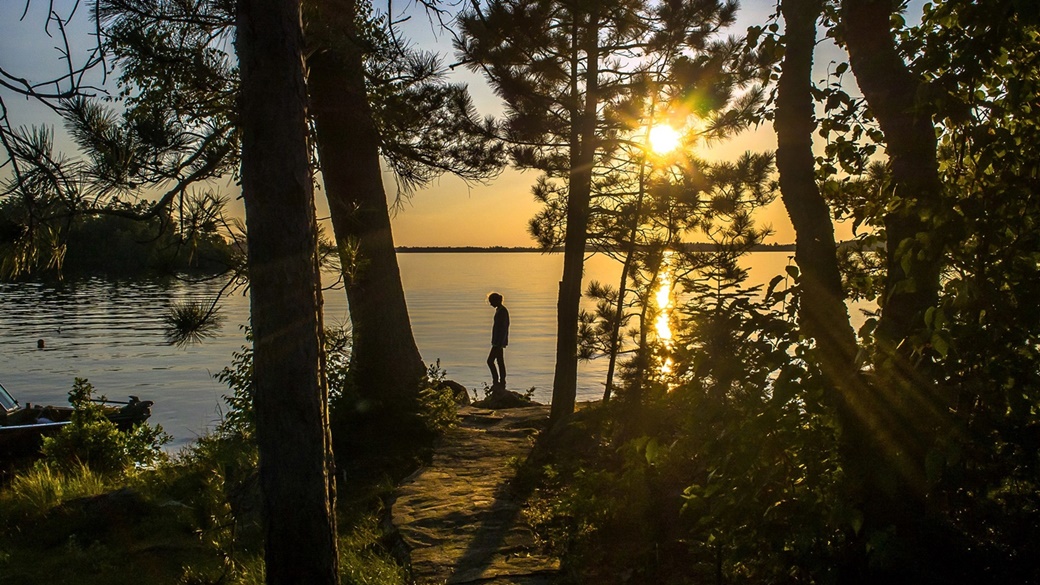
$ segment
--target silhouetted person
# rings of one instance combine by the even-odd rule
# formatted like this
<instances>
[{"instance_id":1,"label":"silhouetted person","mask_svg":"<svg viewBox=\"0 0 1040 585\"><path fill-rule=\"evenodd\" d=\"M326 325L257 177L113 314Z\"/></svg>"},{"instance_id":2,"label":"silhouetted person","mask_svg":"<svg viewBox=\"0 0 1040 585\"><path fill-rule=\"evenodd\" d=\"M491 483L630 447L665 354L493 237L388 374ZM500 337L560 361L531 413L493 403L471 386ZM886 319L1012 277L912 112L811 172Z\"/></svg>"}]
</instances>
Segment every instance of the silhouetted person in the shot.
<instances>
[{"instance_id":1,"label":"silhouetted person","mask_svg":"<svg viewBox=\"0 0 1040 585\"><path fill-rule=\"evenodd\" d=\"M493 325L492 336L492 347L487 359L487 363L492 374L493 386L501 384L504 388L506 380L506 370L504 362L504 348L508 345L509 315L507 309L502 305L503 295L493 292L487 296L488 303L496 309Z\"/></svg>"}]
</instances>

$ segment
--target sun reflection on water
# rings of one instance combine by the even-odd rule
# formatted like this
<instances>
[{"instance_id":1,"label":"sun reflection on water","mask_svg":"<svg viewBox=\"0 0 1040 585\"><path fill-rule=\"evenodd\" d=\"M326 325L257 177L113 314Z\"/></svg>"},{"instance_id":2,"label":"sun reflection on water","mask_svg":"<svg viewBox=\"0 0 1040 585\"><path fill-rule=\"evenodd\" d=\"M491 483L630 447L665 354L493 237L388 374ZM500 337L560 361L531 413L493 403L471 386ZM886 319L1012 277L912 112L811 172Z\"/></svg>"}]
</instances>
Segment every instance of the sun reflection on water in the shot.
<instances>
[{"instance_id":1,"label":"sun reflection on water","mask_svg":"<svg viewBox=\"0 0 1040 585\"><path fill-rule=\"evenodd\" d=\"M656 330L659 339L671 341L672 335L669 322L672 304L671 301L671 289L672 287L670 267L665 264L662 268L658 277L659 283L659 287L656 293L656 300L658 311L658 316L656 322Z\"/></svg>"},{"instance_id":2,"label":"sun reflection on water","mask_svg":"<svg viewBox=\"0 0 1040 585\"><path fill-rule=\"evenodd\" d=\"M673 277L670 259L672 252L666 250L658 277L658 288L655 297L658 313L655 324L656 333L661 346L661 362L659 369L660 375L667 376L671 374L674 363L669 354L672 348L672 333L670 325L673 304L672 299Z\"/></svg>"}]
</instances>

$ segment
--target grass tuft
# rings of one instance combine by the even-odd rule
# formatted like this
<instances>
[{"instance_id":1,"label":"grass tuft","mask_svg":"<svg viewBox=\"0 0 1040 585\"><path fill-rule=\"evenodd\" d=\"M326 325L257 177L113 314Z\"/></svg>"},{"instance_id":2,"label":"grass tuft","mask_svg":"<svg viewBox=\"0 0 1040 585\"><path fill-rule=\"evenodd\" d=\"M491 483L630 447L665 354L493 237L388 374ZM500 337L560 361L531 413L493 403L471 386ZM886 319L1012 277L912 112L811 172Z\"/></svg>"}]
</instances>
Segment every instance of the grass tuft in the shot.
<instances>
[{"instance_id":1,"label":"grass tuft","mask_svg":"<svg viewBox=\"0 0 1040 585\"><path fill-rule=\"evenodd\" d=\"M30 470L16 476L4 491L2 499L8 503L5 507L11 512L22 515L30 515L43 513L67 500L106 493L108 486L104 478L83 464L71 467L69 471L63 472L45 464L40 464Z\"/></svg>"}]
</instances>

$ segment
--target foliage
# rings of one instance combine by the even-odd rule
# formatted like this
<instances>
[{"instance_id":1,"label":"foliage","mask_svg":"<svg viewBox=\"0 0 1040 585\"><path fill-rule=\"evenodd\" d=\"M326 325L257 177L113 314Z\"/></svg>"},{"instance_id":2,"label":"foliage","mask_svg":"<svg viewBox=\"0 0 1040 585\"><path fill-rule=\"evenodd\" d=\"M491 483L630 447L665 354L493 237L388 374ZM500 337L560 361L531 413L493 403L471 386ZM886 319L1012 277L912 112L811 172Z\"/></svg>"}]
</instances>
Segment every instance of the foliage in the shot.
<instances>
[{"instance_id":1,"label":"foliage","mask_svg":"<svg viewBox=\"0 0 1040 585\"><path fill-rule=\"evenodd\" d=\"M218 429L219 433L225 435L252 435L255 424L255 418L253 414L253 372L252 349L252 335L250 330L246 327L245 335L248 345L241 346L239 351L232 353L232 363L213 376L219 381L228 386L231 391L231 395L223 395L223 399L229 410L223 413Z\"/></svg>"},{"instance_id":2,"label":"foliage","mask_svg":"<svg viewBox=\"0 0 1040 585\"><path fill-rule=\"evenodd\" d=\"M197 162L219 160L220 169L233 169L237 164L237 149L217 150L225 139L238 137L223 131L233 125L238 88L237 71L229 47L235 21L234 4L221 0L187 3L164 0L151 3L147 9L127 0L103 0L99 5L108 44L120 66L120 96L129 107L128 130L140 131L157 161L183 160L193 146L204 147L186 158ZM444 69L433 54L401 45L386 16L375 13L368 2L360 2L362 44L365 48L369 94L380 133L382 154L405 191L424 185L447 171L470 180L484 180L500 168L498 151L486 145L486 130L475 118L465 86L444 81ZM321 15L322 3L306 4L309 42L318 47L359 40L343 38L342 31L327 30ZM201 126L209 133L204 141L191 140L193 126ZM162 164L153 163L141 168L162 169Z\"/></svg>"},{"instance_id":3,"label":"foliage","mask_svg":"<svg viewBox=\"0 0 1040 585\"><path fill-rule=\"evenodd\" d=\"M946 186L945 200L955 213L958 244L947 252L945 276L938 305L926 315L926 335L918 343L939 355L929 369L955 399L953 431L941 439L929 455L932 489L950 499L945 512L997 568L992 572L996 577L1021 582L1037 578L1025 559L1037 554L1034 530L1025 529L1040 512L1040 461L1037 457L1037 430L1040 426L1040 378L1037 374L1040 315L1035 300L1040 293L1040 207L1038 175L1040 120L1034 101L1040 78L1040 14L1033 5L1003 1L984 6L953 0L925 8L922 25L906 33L903 46L913 59L912 65L931 82L942 130L939 149L940 173Z\"/></svg>"},{"instance_id":4,"label":"foliage","mask_svg":"<svg viewBox=\"0 0 1040 585\"><path fill-rule=\"evenodd\" d=\"M852 521L851 511L841 503L841 470L837 459L835 427L822 399L827 387L812 360L811 348L798 339L788 291L771 289L765 293L740 288L741 275L717 269L718 285L687 283L691 296L675 334L672 370L648 371L638 394L623 390L609 404L579 414L560 440L577 447L555 449L556 458L544 472L545 482L531 516L537 528L573 574L587 580L675 583L702 582L773 582L797 579L826 579L841 551L843 526Z\"/></svg>"},{"instance_id":5,"label":"foliage","mask_svg":"<svg viewBox=\"0 0 1040 585\"><path fill-rule=\"evenodd\" d=\"M458 417L459 398L455 396L455 392L445 381L447 372L440 367L440 359L428 366L425 378L420 382L419 401L421 405L420 410L420 415L428 431L435 435L440 435L457 425Z\"/></svg>"},{"instance_id":6,"label":"foliage","mask_svg":"<svg viewBox=\"0 0 1040 585\"><path fill-rule=\"evenodd\" d=\"M217 432L222 435L239 435L251 437L255 430L255 420L253 412L253 364L252 333L249 328L245 328L245 336L248 343L232 354L232 363L213 376L230 388L232 394L222 396L228 409L223 415ZM325 345L326 377L328 382L330 403L337 402L344 393L347 382L350 351L350 331L345 328L328 327L325 331Z\"/></svg>"},{"instance_id":7,"label":"foliage","mask_svg":"<svg viewBox=\"0 0 1040 585\"><path fill-rule=\"evenodd\" d=\"M105 416L105 407L92 401L94 388L86 379L76 378L68 399L75 409L69 424L64 426L55 436L45 437L41 448L44 464L68 473L82 466L102 475L116 475L124 473L136 466L150 466L162 461L166 457L161 447L172 439L159 425L153 426L143 423L137 424L127 431L122 431Z\"/></svg>"},{"instance_id":8,"label":"foliage","mask_svg":"<svg viewBox=\"0 0 1040 585\"><path fill-rule=\"evenodd\" d=\"M218 333L224 319L215 304L206 307L201 303L193 301L173 304L170 309L163 317L166 338L178 345L190 343L197 343Z\"/></svg>"},{"instance_id":9,"label":"foliage","mask_svg":"<svg viewBox=\"0 0 1040 585\"><path fill-rule=\"evenodd\" d=\"M339 543L339 552L340 578L342 583L352 585L404 585L409 582L407 578L405 568L394 562L383 547L382 541L385 537L379 526L379 522L376 514L366 514L359 520L350 524L350 528L345 535L341 535Z\"/></svg>"},{"instance_id":10,"label":"foliage","mask_svg":"<svg viewBox=\"0 0 1040 585\"><path fill-rule=\"evenodd\" d=\"M221 235L220 229L225 201L208 196L193 198L188 211L195 217L183 217L180 223L165 213L146 220L136 220L119 215L79 215L63 204L52 204L45 207L39 202L29 206L17 198L6 198L0 205L0 225L10 226L9 231L0 241L3 254L2 276L6 279L30 273L61 274L101 273L117 275L147 272L169 274L177 272L225 272L235 267L240 260L240 252ZM41 216L63 217L62 221L53 221L48 225L38 225L31 230L27 226L41 220ZM146 213L143 205L122 209L128 213ZM200 215L210 216L210 220L202 221ZM36 238L32 243L26 238Z\"/></svg>"},{"instance_id":11,"label":"foliage","mask_svg":"<svg viewBox=\"0 0 1040 585\"><path fill-rule=\"evenodd\" d=\"M687 294L704 295L705 279L718 283L744 278L738 259L769 236L769 228L757 227L753 218L756 211L774 200L775 192L771 176L774 170L772 154L745 153L735 162L708 163L690 155L678 154L667 164L659 163L660 174L650 173L645 196L645 209L631 209L628 202L613 210L596 209L608 217L601 234L590 237L603 252L618 259L624 267L619 289L596 282L590 283L586 296L597 301L595 312L581 312L579 326L579 355L588 358L604 355L613 360L620 354L632 353L631 366L638 370L647 368L653 360L667 360L669 313L673 300ZM633 228L627 234L609 226L617 219ZM633 319L637 323L627 333L627 341L621 333ZM690 240L707 240L711 245L690 246ZM607 379L607 387L613 386L613 379Z\"/></svg>"},{"instance_id":12,"label":"foliage","mask_svg":"<svg viewBox=\"0 0 1040 585\"><path fill-rule=\"evenodd\" d=\"M368 76L366 85L374 123L381 137L380 152L386 164L394 173L399 193L409 194L448 172L466 181L484 181L495 177L503 166L503 146L492 140L495 127L492 119L479 120L465 84L448 82L446 69L438 55L417 48L398 38L400 34L389 21L389 16L378 13L370 2L359 2L364 66ZM333 46L346 42L355 43L358 39L344 39L342 31L329 31L322 26L320 2L311 6L319 13L309 24L307 31L322 42Z\"/></svg>"},{"instance_id":13,"label":"foliage","mask_svg":"<svg viewBox=\"0 0 1040 585\"><path fill-rule=\"evenodd\" d=\"M350 341L351 337L348 328L326 328L325 340L326 372L329 388L329 401L334 443L342 448L336 448L336 456L345 466L380 455L386 457L384 463L392 467L397 464L391 462L399 455L405 467L409 466L416 456L428 449L432 439L457 424L458 399L445 379L446 373L437 362L430 365L417 393L413 404L403 406L407 411L391 413L400 425L391 439L383 432L374 431L373 440L381 441L382 447L378 454L354 446L354 441L361 440L363 434L354 427L352 434L345 421L361 421L354 418L371 413L349 382ZM228 386L232 393L223 397L228 408L218 428L219 435L251 437L254 433L252 363L253 356L251 345L246 345L233 354L233 362L215 376ZM247 341L251 341L251 333L247 328L246 335Z\"/></svg>"},{"instance_id":14,"label":"foliage","mask_svg":"<svg viewBox=\"0 0 1040 585\"><path fill-rule=\"evenodd\" d=\"M222 434L203 436L176 456L173 460L145 478L144 489L155 498L177 502L193 529L200 545L206 548L220 562L215 566L186 567L186 574L192 574L198 583L212 583L215 575L247 583L262 549L262 535L257 471L258 458L255 444L239 435Z\"/></svg>"},{"instance_id":15,"label":"foliage","mask_svg":"<svg viewBox=\"0 0 1040 585\"><path fill-rule=\"evenodd\" d=\"M66 473L44 465L18 473L0 492L0 547L9 555L0 555L0 572L27 585L71 581L89 584L137 583L144 579L151 583L237 584L243 585L264 583L256 448L249 439L231 434L205 435L169 461L132 477L103 477L83 465ZM371 500L341 501L340 574L344 583L404 585L404 571L384 548L384 538ZM91 496L102 501L125 493L129 506L100 520L91 509Z\"/></svg>"},{"instance_id":16,"label":"foliage","mask_svg":"<svg viewBox=\"0 0 1040 585\"><path fill-rule=\"evenodd\" d=\"M841 80L849 65L837 63L825 85L814 89L826 151L817 160L818 178L837 218L850 220L860 237L839 251L849 298L885 301L886 221L893 211L920 210L921 229L907 246L924 249L941 240L956 241L942 255L942 290L899 349L908 358L901 362L872 347L876 321L870 318L860 333L867 346L858 359L872 385L884 384L886 369L897 363L913 387L880 388L881 396L920 395L919 412L883 431L927 440L919 462L926 478L920 493L896 492L890 497L927 503L925 509L910 511L925 536L897 532L890 520L867 518L850 470L861 464L840 447L849 430L839 424L834 382L821 374L815 359L825 339L805 341L793 320L804 284L795 266L788 273L794 285L782 297L775 279L762 304L757 293L739 289L735 263L712 261L716 273L692 271L682 289L697 300L682 310L684 326L674 328L668 372L659 371L661 348L643 371L631 367L617 400L593 413L582 413L558 436L532 518L577 581L652 582L846 582L851 578L891 582L1036 583L1036 521L1040 508L1037 450L1040 424L1040 382L1037 378L1038 284L1036 113L1040 15L1034 6L1011 0L983 4L951 0L925 5L920 27L908 28L897 13L891 19L906 61L928 83L921 108L935 114L943 208L938 214L921 208L914 194L894 191L890 165L876 157L886 141L863 100L852 95ZM618 319L617 291L597 285L599 320L587 320L589 339L604 338L603 320ZM753 31L764 52L781 50L776 24ZM831 2L826 23L846 27ZM881 432L869 444L890 449ZM883 470L872 470L879 485L886 480ZM645 263L651 278L661 265ZM925 415L934 416L925 426L914 422ZM857 413L861 417L885 416L885 412Z\"/></svg>"}]
</instances>

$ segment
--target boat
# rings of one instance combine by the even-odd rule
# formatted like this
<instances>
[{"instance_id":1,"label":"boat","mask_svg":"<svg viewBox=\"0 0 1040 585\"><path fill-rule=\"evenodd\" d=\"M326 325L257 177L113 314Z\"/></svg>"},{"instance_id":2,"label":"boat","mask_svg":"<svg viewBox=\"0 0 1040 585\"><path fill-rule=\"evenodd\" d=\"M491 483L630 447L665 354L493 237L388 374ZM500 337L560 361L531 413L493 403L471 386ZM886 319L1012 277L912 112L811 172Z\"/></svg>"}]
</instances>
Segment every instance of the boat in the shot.
<instances>
[{"instance_id":1,"label":"boat","mask_svg":"<svg viewBox=\"0 0 1040 585\"><path fill-rule=\"evenodd\" d=\"M75 409L71 406L44 406L27 402L23 407L4 386L0 383L0 462L6 462L33 457L38 454L43 437L57 433L64 426L70 423ZM128 401L100 400L105 416L121 430L129 430L135 425L143 422L151 416L152 401L143 401L135 396L130 396Z\"/></svg>"}]
</instances>

